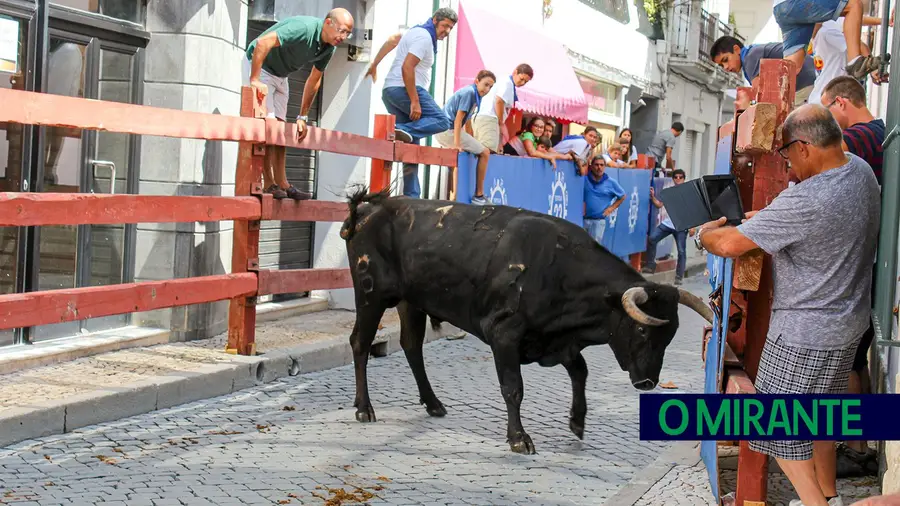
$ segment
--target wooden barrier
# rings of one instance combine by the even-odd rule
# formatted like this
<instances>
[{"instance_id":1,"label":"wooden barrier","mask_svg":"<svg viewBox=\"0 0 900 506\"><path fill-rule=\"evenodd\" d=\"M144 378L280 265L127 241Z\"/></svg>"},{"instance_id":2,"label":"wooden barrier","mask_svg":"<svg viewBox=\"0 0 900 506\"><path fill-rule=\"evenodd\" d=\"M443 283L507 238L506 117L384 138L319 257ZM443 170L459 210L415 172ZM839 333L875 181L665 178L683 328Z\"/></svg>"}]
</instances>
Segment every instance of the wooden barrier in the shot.
<instances>
[{"instance_id":1,"label":"wooden barrier","mask_svg":"<svg viewBox=\"0 0 900 506\"><path fill-rule=\"evenodd\" d=\"M158 281L0 295L0 329L50 324L230 299L227 352L245 355L255 354L256 298L261 295L291 293L352 287L349 269L258 270L260 220L342 222L347 216L347 204L339 202L277 200L262 192L261 177L265 156L270 146L291 147L373 158L373 175L370 188L375 191L388 187L392 161L456 167L457 151L393 142L394 116L376 116L375 138L311 127L303 142L293 140L294 124L265 118L265 105L257 101L249 86L241 90L241 117L233 117L5 89L0 89L0 122L68 128L72 131L93 130L131 134L239 142L234 197L111 195L59 193L0 193L0 226L28 226L235 221L231 274Z\"/></svg>"},{"instance_id":2,"label":"wooden barrier","mask_svg":"<svg viewBox=\"0 0 900 506\"><path fill-rule=\"evenodd\" d=\"M793 65L785 60L762 60L758 91L740 87L737 94L735 119L719 128L720 139L732 137L731 170L737 181L745 211L758 210L767 206L788 185L788 169L785 162L775 151L782 144L780 127L793 107L795 88ZM732 299L743 314L741 328L727 334L727 346L734 354L725 367L725 393L734 394L756 393L753 387L768 329L773 292L771 257L756 251L735 261ZM736 505L764 504L767 496L768 457L750 450L747 441L741 441L739 447ZM751 98L755 98L757 104L751 104ZM729 308L729 314L736 313Z\"/></svg>"}]
</instances>

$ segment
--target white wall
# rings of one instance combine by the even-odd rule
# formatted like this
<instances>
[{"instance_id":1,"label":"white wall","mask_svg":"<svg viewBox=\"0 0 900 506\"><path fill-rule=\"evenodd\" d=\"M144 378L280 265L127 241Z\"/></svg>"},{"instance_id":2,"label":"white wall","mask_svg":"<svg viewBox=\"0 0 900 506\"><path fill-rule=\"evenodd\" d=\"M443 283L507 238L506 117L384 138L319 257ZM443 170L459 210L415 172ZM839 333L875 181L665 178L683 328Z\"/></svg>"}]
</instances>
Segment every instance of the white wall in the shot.
<instances>
[{"instance_id":1,"label":"white wall","mask_svg":"<svg viewBox=\"0 0 900 506\"><path fill-rule=\"evenodd\" d=\"M715 140L721 117L721 94L713 93L697 84L689 81L674 73L670 73L666 99L662 102L658 112L660 130L672 125L673 114L677 114L687 130L695 131L695 137L702 134L702 139L694 145L695 151L691 161L686 158L687 148L684 134L678 139L674 152L676 167L685 170L689 179L710 173L715 159ZM707 166L701 165L702 160Z\"/></svg>"},{"instance_id":2,"label":"white wall","mask_svg":"<svg viewBox=\"0 0 900 506\"><path fill-rule=\"evenodd\" d=\"M364 77L368 63L348 61L346 47L337 49L326 71L322 88L322 111L319 124L324 128L367 136L372 135L372 81ZM353 184L369 184L370 158L331 153L320 151L317 172L317 199L325 201L344 201L347 190ZM313 268L347 268L348 264L345 241L339 235L341 223L316 222ZM338 308L351 309L355 307L352 288L328 291L314 291L313 296L330 298L330 306Z\"/></svg>"}]
</instances>

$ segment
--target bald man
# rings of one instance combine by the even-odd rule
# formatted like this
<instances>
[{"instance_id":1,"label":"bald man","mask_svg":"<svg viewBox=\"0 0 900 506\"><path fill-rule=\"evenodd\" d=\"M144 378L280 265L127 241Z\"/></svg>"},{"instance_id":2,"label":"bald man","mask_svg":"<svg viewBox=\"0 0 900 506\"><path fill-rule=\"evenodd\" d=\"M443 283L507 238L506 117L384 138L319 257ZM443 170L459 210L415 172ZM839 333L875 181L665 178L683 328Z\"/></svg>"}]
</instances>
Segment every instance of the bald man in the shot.
<instances>
[{"instance_id":1,"label":"bald man","mask_svg":"<svg viewBox=\"0 0 900 506\"><path fill-rule=\"evenodd\" d=\"M243 62L243 84L254 89L260 102L265 99L268 116L285 122L289 92L287 76L311 63L310 75L305 84L299 115L296 119L295 140L299 142L307 135L308 112L319 89L323 73L337 46L350 37L354 26L353 16L345 9L336 7L324 19L308 16L296 16L287 18L275 24L250 43L247 48ZM277 199L289 197L296 200L310 199L311 195L300 191L287 182L285 171L285 149L281 147L269 147L263 175L265 191Z\"/></svg>"},{"instance_id":2,"label":"bald man","mask_svg":"<svg viewBox=\"0 0 900 506\"><path fill-rule=\"evenodd\" d=\"M800 183L784 189L768 206L757 212L747 212L747 220L738 227L725 227L724 219L702 225L696 235L703 248L717 256L737 258L750 251L761 250L772 256L775 286L768 333L754 385L759 394L797 394L828 395L845 393L856 352L870 321L872 270L877 248L881 198L878 183L869 164L855 155L843 152L841 128L827 108L810 104L794 110L782 125L783 144L776 151L789 162ZM836 487L836 457L834 441L750 440L750 449L774 457L797 491L800 500L791 501L789 506L844 506Z\"/></svg>"}]
</instances>

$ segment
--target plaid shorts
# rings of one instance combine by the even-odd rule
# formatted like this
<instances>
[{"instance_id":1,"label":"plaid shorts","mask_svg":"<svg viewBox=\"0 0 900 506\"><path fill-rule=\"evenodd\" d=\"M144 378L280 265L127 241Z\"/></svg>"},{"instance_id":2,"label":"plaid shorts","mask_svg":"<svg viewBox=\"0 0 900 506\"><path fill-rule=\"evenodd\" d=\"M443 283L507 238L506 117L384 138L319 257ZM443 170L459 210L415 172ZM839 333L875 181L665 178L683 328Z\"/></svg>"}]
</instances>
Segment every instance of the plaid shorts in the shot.
<instances>
[{"instance_id":1,"label":"plaid shorts","mask_svg":"<svg viewBox=\"0 0 900 506\"><path fill-rule=\"evenodd\" d=\"M788 345L780 335L775 339L768 337L764 347L755 384L756 391L761 394L841 394L847 391L850 373L860 336L842 350L816 350ZM749 447L754 451L785 460L808 460L812 458L813 441L785 440L749 441Z\"/></svg>"}]
</instances>

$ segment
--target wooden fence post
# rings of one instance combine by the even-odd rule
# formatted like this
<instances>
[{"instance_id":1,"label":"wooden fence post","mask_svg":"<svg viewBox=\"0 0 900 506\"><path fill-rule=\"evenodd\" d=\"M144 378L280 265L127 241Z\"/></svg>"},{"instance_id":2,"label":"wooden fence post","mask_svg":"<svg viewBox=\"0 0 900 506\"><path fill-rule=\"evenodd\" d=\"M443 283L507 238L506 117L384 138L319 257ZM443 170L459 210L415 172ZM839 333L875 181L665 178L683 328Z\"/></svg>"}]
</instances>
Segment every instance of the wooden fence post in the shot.
<instances>
[{"instance_id":1,"label":"wooden fence post","mask_svg":"<svg viewBox=\"0 0 900 506\"><path fill-rule=\"evenodd\" d=\"M756 107L774 109L774 122L765 121L775 132L764 132L771 135L772 145L764 149L742 153L742 145L752 145L755 141L748 134L762 109L742 114L735 135L735 158L749 155L751 163L733 163L733 171L738 182L742 200L747 210L758 210L767 206L788 184L788 169L784 160L774 151L782 144L780 127L793 107L796 80L793 64L783 59L761 60L759 87ZM773 289L771 257L764 255L761 262L740 260L735 265L735 285L755 280L756 290L741 285L734 288L747 290L744 321L746 339L743 354L744 369L751 381L755 381L768 330L772 306ZM754 501L765 502L767 496L768 456L750 450L748 441L741 441L739 450L736 504L741 505Z\"/></svg>"},{"instance_id":2,"label":"wooden fence post","mask_svg":"<svg viewBox=\"0 0 900 506\"><path fill-rule=\"evenodd\" d=\"M228 353L244 355L255 355L256 294L248 297L240 297L230 300L229 315L228 343L226 349ZM235 179L235 196L262 195L261 177L267 146L263 144L254 144L250 142L240 142ZM258 271L258 259L260 220L234 220L232 263L232 274ZM241 116L260 118L265 117L265 104L257 103L254 91L249 87L244 86L241 91Z\"/></svg>"},{"instance_id":3,"label":"wooden fence post","mask_svg":"<svg viewBox=\"0 0 900 506\"><path fill-rule=\"evenodd\" d=\"M370 191L377 192L390 187L390 183L393 160L383 160L371 158L370 185ZM395 119L394 115L375 115L373 138L380 139L394 141Z\"/></svg>"}]
</instances>

